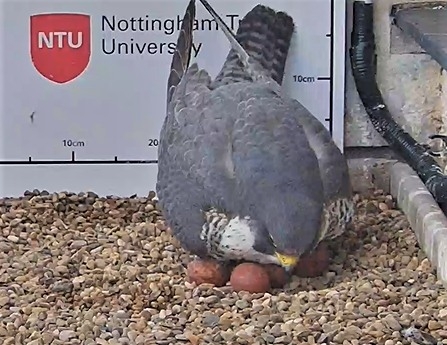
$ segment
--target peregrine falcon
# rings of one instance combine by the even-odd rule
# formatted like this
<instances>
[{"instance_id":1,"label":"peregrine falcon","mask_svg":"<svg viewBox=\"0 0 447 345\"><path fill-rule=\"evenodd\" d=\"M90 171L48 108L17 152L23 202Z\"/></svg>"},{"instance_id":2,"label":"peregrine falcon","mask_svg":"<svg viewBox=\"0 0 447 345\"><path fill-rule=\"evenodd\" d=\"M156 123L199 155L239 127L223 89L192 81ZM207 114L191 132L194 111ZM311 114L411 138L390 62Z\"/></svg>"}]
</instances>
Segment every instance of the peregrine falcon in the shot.
<instances>
[{"instance_id":1,"label":"peregrine falcon","mask_svg":"<svg viewBox=\"0 0 447 345\"><path fill-rule=\"evenodd\" d=\"M160 134L157 193L166 221L184 248L202 258L210 257L224 262L241 260L281 265L288 270L294 266L302 255L314 249L320 241L336 237L343 233L353 214L350 183L346 159L335 144L326 128L299 102L283 94L281 88L290 43L294 30L294 22L290 16L262 5L257 5L243 17L235 36L206 0L200 0L231 43L231 49L219 73L214 79L195 63L189 65L195 16L195 1L191 0L186 10L177 42L177 49L173 56L167 88L167 102L166 115Z\"/></svg>"}]
</instances>

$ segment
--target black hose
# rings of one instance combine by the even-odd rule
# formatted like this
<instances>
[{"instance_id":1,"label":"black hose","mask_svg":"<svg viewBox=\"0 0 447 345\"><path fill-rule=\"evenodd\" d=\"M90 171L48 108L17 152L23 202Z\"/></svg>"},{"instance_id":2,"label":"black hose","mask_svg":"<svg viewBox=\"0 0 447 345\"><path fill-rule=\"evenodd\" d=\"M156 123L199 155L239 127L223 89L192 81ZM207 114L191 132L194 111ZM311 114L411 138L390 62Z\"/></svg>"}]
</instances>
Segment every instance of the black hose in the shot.
<instances>
[{"instance_id":1,"label":"black hose","mask_svg":"<svg viewBox=\"0 0 447 345\"><path fill-rule=\"evenodd\" d=\"M428 153L426 149L414 139L395 122L383 100L375 78L375 41L373 25L373 4L361 1L354 1L354 20L351 41L350 55L353 74L358 92L367 113L375 128L395 151L415 170L430 192L438 202L447 202L447 179L439 165Z\"/></svg>"}]
</instances>

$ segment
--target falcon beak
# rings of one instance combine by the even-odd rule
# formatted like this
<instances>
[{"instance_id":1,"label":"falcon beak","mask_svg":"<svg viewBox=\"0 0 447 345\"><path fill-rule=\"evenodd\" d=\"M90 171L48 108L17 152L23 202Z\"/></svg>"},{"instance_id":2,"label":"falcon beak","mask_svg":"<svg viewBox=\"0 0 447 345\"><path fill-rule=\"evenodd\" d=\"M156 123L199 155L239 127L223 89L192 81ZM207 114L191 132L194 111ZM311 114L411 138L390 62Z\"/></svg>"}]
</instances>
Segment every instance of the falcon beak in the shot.
<instances>
[{"instance_id":1,"label":"falcon beak","mask_svg":"<svg viewBox=\"0 0 447 345\"><path fill-rule=\"evenodd\" d=\"M283 268L287 271L290 271L298 262L298 258L293 256L285 255L284 255L277 252L275 254L279 261L279 262Z\"/></svg>"}]
</instances>

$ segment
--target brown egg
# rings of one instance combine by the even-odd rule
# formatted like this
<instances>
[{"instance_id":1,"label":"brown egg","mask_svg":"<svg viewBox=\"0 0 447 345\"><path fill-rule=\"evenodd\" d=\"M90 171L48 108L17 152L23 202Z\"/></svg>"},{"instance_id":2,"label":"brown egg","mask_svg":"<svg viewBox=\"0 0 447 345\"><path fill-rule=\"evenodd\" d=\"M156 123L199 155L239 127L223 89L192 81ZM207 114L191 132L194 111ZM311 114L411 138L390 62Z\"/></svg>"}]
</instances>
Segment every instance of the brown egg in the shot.
<instances>
[{"instance_id":1,"label":"brown egg","mask_svg":"<svg viewBox=\"0 0 447 345\"><path fill-rule=\"evenodd\" d=\"M327 269L329 265L329 250L325 243L320 243L318 247L311 253L305 256L301 257L297 265L294 270L295 274L301 277L316 277L322 275Z\"/></svg>"},{"instance_id":2,"label":"brown egg","mask_svg":"<svg viewBox=\"0 0 447 345\"><path fill-rule=\"evenodd\" d=\"M209 259L209 260L196 259L189 263L187 267L187 280L192 283L193 282L199 285L204 283L208 284L212 284L218 287L223 286L228 282L229 278L229 270L217 261Z\"/></svg>"},{"instance_id":3,"label":"brown egg","mask_svg":"<svg viewBox=\"0 0 447 345\"><path fill-rule=\"evenodd\" d=\"M267 292L270 288L270 281L269 276L265 268L258 264L252 263L243 263L236 266L232 272L230 279L230 282L234 290L238 292L241 291L246 291L252 293L258 293Z\"/></svg>"},{"instance_id":4,"label":"brown egg","mask_svg":"<svg viewBox=\"0 0 447 345\"><path fill-rule=\"evenodd\" d=\"M271 287L274 288L281 288L288 282L289 278L289 277L285 270L281 267L277 265L265 265L264 267L267 272L268 275L271 283Z\"/></svg>"}]
</instances>

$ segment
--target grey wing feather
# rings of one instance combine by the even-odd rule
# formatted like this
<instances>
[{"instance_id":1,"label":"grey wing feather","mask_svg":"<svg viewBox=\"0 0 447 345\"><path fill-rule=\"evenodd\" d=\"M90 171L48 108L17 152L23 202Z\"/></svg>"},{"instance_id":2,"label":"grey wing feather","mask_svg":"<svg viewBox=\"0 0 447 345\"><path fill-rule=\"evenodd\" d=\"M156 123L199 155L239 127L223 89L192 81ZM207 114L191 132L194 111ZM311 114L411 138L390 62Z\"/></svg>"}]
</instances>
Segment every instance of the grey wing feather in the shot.
<instances>
[{"instance_id":1,"label":"grey wing feather","mask_svg":"<svg viewBox=\"0 0 447 345\"><path fill-rule=\"evenodd\" d=\"M233 133L233 158L237 183L237 190L241 203L237 206L242 210L256 219L265 219L264 215L258 214L270 208L276 208L275 214L284 214L284 219L295 209L305 210L309 214L313 212L318 215L322 211L323 203L323 188L321 178L315 172L318 168L318 161L296 116L291 115L294 109L289 103L268 91L263 85L246 87L247 95L239 105ZM300 241L304 247L314 242L317 235L316 231L301 234ZM267 227L271 229L281 226L275 222L279 219L266 219ZM282 233L282 237L288 237L284 242L296 240L296 233ZM273 195L280 197L272 200Z\"/></svg>"},{"instance_id":2,"label":"grey wing feather","mask_svg":"<svg viewBox=\"0 0 447 345\"><path fill-rule=\"evenodd\" d=\"M204 212L211 207L223 207L223 201L230 188L228 169L228 143L228 137L224 120L229 110L220 97L211 94L209 86L211 79L207 72L199 69L195 63L188 67L192 40L192 29L195 12L194 1L191 1L187 8L178 39L177 50L173 57L168 85L168 101L166 117L160 133L157 192L164 215L174 234L186 249L199 256L207 256L207 249L200 236L204 220Z\"/></svg>"},{"instance_id":3,"label":"grey wing feather","mask_svg":"<svg viewBox=\"0 0 447 345\"><path fill-rule=\"evenodd\" d=\"M167 89L167 113L160 134L160 144L158 150L158 160L157 192L161 207L166 219L174 234L182 244L184 248L195 254L203 257L207 255L207 248L200 238L200 233L204 220L202 210L206 205L206 192L199 183L190 175L190 171L185 170L183 146L182 126L176 118L176 111L180 113L186 110L182 99L187 90L186 86L193 89L199 85L206 82L206 76L202 73L198 73L196 65L189 69L188 68L192 43L192 30L195 17L195 1L191 0L185 12L180 32L177 41L176 51L173 55ZM191 79L192 83L188 85L188 79Z\"/></svg>"},{"instance_id":4,"label":"grey wing feather","mask_svg":"<svg viewBox=\"0 0 447 345\"><path fill-rule=\"evenodd\" d=\"M157 191L162 209L171 228L184 247L196 255L206 256L206 247L200 236L204 220L203 212L212 207L226 209L231 197L232 183L231 162L228 158L230 148L228 135L224 118L230 110L219 97L213 97L205 84L191 84L188 91L181 100L177 100L174 95L172 108L169 110L171 114L162 130L159 149L159 165ZM203 77L203 72L199 71L190 77L200 81L199 75ZM182 81L188 81L189 70Z\"/></svg>"},{"instance_id":5,"label":"grey wing feather","mask_svg":"<svg viewBox=\"0 0 447 345\"><path fill-rule=\"evenodd\" d=\"M256 6L241 20L236 37L212 8L206 0L200 0L208 11L223 29L232 46L222 69L211 87L247 79L255 80L265 76L271 77L278 85L282 82L286 60L294 27L293 18L282 12L277 12L267 7L260 5ZM350 195L350 185L346 160L336 145L327 129L300 103L295 101L296 113L306 136L319 161L320 174L323 181L326 200ZM261 77L253 76L253 73L261 73ZM262 69L257 69L260 65Z\"/></svg>"},{"instance_id":6,"label":"grey wing feather","mask_svg":"<svg viewBox=\"0 0 447 345\"><path fill-rule=\"evenodd\" d=\"M335 143L327 128L303 106L299 102L294 102L295 104L298 120L303 127L310 144L318 159L320 173L323 183L326 202L338 198L347 198L351 197L351 187L347 162L345 157Z\"/></svg>"},{"instance_id":7,"label":"grey wing feather","mask_svg":"<svg viewBox=\"0 0 447 345\"><path fill-rule=\"evenodd\" d=\"M184 169L188 169L195 177L208 193L208 200L215 208L224 207L231 198L234 182L234 173L231 158L231 121L237 109L235 104L228 102L224 95L214 92L202 86L188 93L185 98L185 107L176 113L177 119L184 129L179 134L183 139L182 149L184 153Z\"/></svg>"},{"instance_id":8,"label":"grey wing feather","mask_svg":"<svg viewBox=\"0 0 447 345\"><path fill-rule=\"evenodd\" d=\"M170 73L168 78L167 93L167 103L169 104L172 98L175 89L181 81L183 76L188 69L191 56L193 28L193 24L196 12L195 1L191 0L186 8L181 28L178 37L176 46L171 63Z\"/></svg>"}]
</instances>

